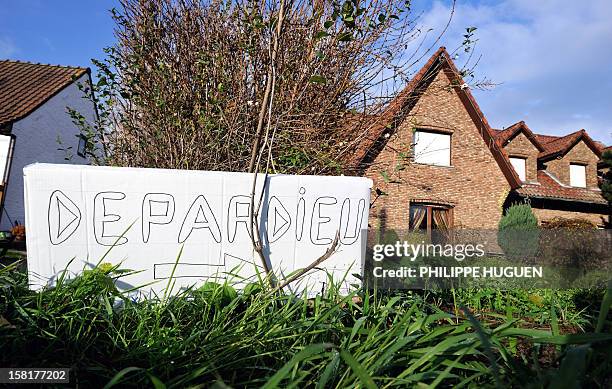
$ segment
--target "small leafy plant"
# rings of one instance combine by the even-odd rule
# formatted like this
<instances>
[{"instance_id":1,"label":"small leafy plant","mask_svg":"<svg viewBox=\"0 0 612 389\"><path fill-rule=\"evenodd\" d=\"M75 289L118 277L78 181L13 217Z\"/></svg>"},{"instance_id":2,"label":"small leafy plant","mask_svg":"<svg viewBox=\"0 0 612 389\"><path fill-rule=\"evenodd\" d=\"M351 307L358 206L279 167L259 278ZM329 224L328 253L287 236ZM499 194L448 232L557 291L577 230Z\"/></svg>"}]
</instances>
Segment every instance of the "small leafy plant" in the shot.
<instances>
[{"instance_id":1,"label":"small leafy plant","mask_svg":"<svg viewBox=\"0 0 612 389\"><path fill-rule=\"evenodd\" d=\"M507 257L511 259L527 260L536 254L539 246L538 222L529 204L515 204L507 209L498 226L498 242Z\"/></svg>"}]
</instances>

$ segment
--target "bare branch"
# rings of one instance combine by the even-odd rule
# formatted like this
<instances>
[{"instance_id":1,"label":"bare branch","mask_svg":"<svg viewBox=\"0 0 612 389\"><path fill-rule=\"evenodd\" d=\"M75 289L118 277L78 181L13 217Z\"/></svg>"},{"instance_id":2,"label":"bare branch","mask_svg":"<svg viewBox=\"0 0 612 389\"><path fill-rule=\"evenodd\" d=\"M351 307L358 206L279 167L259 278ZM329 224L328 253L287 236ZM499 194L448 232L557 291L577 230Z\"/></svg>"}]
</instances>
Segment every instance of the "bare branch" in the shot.
<instances>
[{"instance_id":1,"label":"bare branch","mask_svg":"<svg viewBox=\"0 0 612 389\"><path fill-rule=\"evenodd\" d=\"M285 287L299 279L308 273L308 272L317 267L334 254L339 245L339 239L340 235L339 231L338 231L331 245L322 256L318 258L309 265L296 273L278 285L273 291L274 292L280 291Z\"/></svg>"}]
</instances>

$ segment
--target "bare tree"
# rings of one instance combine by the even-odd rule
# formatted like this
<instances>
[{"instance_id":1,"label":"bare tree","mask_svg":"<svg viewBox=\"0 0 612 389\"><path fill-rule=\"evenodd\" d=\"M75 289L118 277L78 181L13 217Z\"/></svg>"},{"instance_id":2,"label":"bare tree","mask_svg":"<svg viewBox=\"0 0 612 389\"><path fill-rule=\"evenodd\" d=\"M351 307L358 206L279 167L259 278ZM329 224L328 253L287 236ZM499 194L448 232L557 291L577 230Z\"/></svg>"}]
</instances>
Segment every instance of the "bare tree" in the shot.
<instances>
[{"instance_id":1,"label":"bare tree","mask_svg":"<svg viewBox=\"0 0 612 389\"><path fill-rule=\"evenodd\" d=\"M96 89L100 122L83 124L90 139L90 149L100 163L128 166L239 171L253 171L267 126L274 128L274 142L268 142L272 171L298 173L341 173L343 156L350 152L350 145L364 128L349 128L357 114L375 114L407 81L412 64L420 58L415 52L406 52L409 45L420 33L406 1L375 0L366 2L355 0L339 1L167 0L121 0L121 11L113 11L116 28L117 44L107 50L107 58L95 62L99 71ZM272 89L272 68L276 81ZM267 104L273 94L274 104Z\"/></svg>"},{"instance_id":2,"label":"bare tree","mask_svg":"<svg viewBox=\"0 0 612 389\"><path fill-rule=\"evenodd\" d=\"M408 81L411 68L428 53L418 45L415 51L408 52L411 41L423 38L410 11L410 2L396 0L346 1L302 0L121 0L121 11L113 10L117 43L106 50L107 56L103 61L94 61L98 69L96 91L99 120L89 124L76 112L71 112L89 139L89 153L98 163L129 166L188 169L243 171L254 173L251 208L251 234L254 247L269 273L256 220L262 204L255 191L258 172L330 174L343 172L344 162L373 121L364 119L375 117ZM328 257L336 249L334 244L323 257Z\"/></svg>"}]
</instances>

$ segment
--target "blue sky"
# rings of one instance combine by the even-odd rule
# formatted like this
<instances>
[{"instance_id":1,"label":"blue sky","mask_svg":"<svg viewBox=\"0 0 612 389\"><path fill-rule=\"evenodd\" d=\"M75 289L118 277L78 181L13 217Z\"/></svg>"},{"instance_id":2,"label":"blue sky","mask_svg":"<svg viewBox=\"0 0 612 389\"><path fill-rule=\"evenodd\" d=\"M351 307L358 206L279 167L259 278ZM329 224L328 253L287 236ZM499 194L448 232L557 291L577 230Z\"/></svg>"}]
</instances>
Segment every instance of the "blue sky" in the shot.
<instances>
[{"instance_id":1,"label":"blue sky","mask_svg":"<svg viewBox=\"0 0 612 389\"><path fill-rule=\"evenodd\" d=\"M101 58L103 54L102 48L113 43L113 22L110 17L108 10L119 5L117 1L104 0L0 0L0 58L6 58L45 63L79 66L90 66L90 58Z\"/></svg>"},{"instance_id":2,"label":"blue sky","mask_svg":"<svg viewBox=\"0 0 612 389\"><path fill-rule=\"evenodd\" d=\"M477 26L475 56L480 58L476 71L477 78L486 78L497 84L493 89L474 92L477 100L492 126L502 128L524 119L535 132L550 134L563 134L584 128L596 139L612 145L612 2L608 0L539 0L464 1L458 0L451 25L442 42L450 50L461 43L465 27ZM0 57L46 63L81 66L90 66L90 59L103 57L102 48L113 43L113 23L107 10L118 5L114 0L0 0ZM433 28L430 37L442 29L450 16L450 0L428 1L415 0L416 7L423 11L418 24L426 29ZM459 66L463 65L464 55L457 60Z\"/></svg>"}]
</instances>

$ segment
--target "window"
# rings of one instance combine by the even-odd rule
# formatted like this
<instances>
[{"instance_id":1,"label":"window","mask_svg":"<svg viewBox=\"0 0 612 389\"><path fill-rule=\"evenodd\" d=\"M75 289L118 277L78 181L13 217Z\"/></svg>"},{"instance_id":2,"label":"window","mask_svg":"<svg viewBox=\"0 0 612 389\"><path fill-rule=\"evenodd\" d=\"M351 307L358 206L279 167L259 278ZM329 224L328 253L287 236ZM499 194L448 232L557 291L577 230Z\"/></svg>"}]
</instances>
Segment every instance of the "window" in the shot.
<instances>
[{"instance_id":1,"label":"window","mask_svg":"<svg viewBox=\"0 0 612 389\"><path fill-rule=\"evenodd\" d=\"M80 156L84 158L86 157L86 153L87 139L85 135L81 134L77 137L79 138L77 153Z\"/></svg>"},{"instance_id":2,"label":"window","mask_svg":"<svg viewBox=\"0 0 612 389\"><path fill-rule=\"evenodd\" d=\"M0 135L0 181L1 179L0 185L5 185L8 178L8 172L10 165L10 160L12 156L12 151L14 143L12 137L7 135Z\"/></svg>"},{"instance_id":3,"label":"window","mask_svg":"<svg viewBox=\"0 0 612 389\"><path fill-rule=\"evenodd\" d=\"M423 230L427 229L427 210L426 206L420 205L410 205L410 230Z\"/></svg>"},{"instance_id":4,"label":"window","mask_svg":"<svg viewBox=\"0 0 612 389\"><path fill-rule=\"evenodd\" d=\"M409 214L409 227L411 231L422 232L427 234L429 238L436 238L435 240L442 238L447 231L453 227L453 216L452 209L441 205L433 204L425 204L417 203L410 205ZM435 232L433 237L431 232Z\"/></svg>"},{"instance_id":5,"label":"window","mask_svg":"<svg viewBox=\"0 0 612 389\"><path fill-rule=\"evenodd\" d=\"M510 161L514 169L518 175L521 181L526 181L526 160L525 158L515 157L510 157Z\"/></svg>"},{"instance_id":6,"label":"window","mask_svg":"<svg viewBox=\"0 0 612 389\"><path fill-rule=\"evenodd\" d=\"M581 187L586 188L586 166L578 164L570 164L570 185L576 187Z\"/></svg>"},{"instance_id":7,"label":"window","mask_svg":"<svg viewBox=\"0 0 612 389\"><path fill-rule=\"evenodd\" d=\"M451 166L450 160L451 146L451 135L447 134L417 130L414 134L414 161L417 163L427 164L439 166Z\"/></svg>"}]
</instances>

